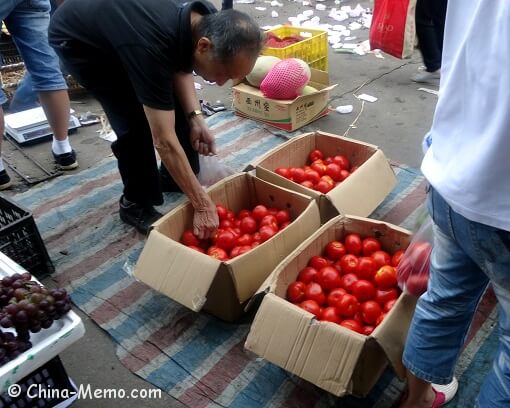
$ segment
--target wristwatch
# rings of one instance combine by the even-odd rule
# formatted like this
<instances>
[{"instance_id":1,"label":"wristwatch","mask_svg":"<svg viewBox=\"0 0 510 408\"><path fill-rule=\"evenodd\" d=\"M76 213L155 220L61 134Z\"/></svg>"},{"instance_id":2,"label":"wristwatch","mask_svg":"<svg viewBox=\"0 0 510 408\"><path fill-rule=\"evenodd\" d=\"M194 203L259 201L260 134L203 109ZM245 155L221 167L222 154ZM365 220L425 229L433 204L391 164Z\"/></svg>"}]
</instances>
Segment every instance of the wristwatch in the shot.
<instances>
[{"instance_id":1,"label":"wristwatch","mask_svg":"<svg viewBox=\"0 0 510 408\"><path fill-rule=\"evenodd\" d=\"M188 114L188 120L189 120L199 115L201 115L204 113L200 110L194 110L189 113Z\"/></svg>"}]
</instances>

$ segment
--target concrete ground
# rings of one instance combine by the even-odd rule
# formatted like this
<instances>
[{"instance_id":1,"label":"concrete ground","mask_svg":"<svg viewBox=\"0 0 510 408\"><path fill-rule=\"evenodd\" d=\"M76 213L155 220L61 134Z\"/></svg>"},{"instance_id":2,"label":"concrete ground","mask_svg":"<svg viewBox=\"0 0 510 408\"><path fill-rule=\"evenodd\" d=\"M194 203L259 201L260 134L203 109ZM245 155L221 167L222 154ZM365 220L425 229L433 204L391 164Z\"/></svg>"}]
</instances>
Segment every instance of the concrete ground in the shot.
<instances>
[{"instance_id":1,"label":"concrete ground","mask_svg":"<svg viewBox=\"0 0 510 408\"><path fill-rule=\"evenodd\" d=\"M422 63L418 51L411 60L398 60L387 55L381 60L373 54L360 55L333 53L330 47L329 60L330 83L339 84L331 93L333 107L352 104L355 111L344 115L333 112L305 128L311 130L321 130L343 135L359 114L358 119L348 132L349 137L375 144L382 148L388 158L418 168L421 160L421 139L430 126L437 96L418 90L421 86L409 80ZM128 371L118 360L115 353L115 346L111 338L77 309L86 326L86 336L60 354L68 373L77 384L90 384L92 388L141 389L153 388L150 384ZM108 142L98 137L99 125L80 128L71 138L71 142L78 155L80 166L77 172L92 167L111 153ZM261 26L285 23L289 16L295 16L304 9L301 3L282 0L284 7L276 8L279 18L271 18L271 6L262 0L256 0L256 4L236 4L235 8L246 12L255 17ZM164 393L161 398L149 400L84 400L76 402L75 407L182 407L180 403ZM222 88L202 83L201 79L195 79L204 85L198 93L199 98L211 101L221 100L229 109L232 101L229 83ZM22 149L46 167L53 169L49 141ZM72 106L79 115L86 112L101 113L101 108L97 102L86 95L74 95L72 99ZM18 170L27 175L36 173L32 164L20 159L16 163ZM375 103L365 103L360 115L362 104L353 94L365 93L379 98ZM15 161L19 155L8 143L4 143L4 157ZM358 38L352 42L365 40L369 37L367 29L352 32ZM13 192L22 191L29 187L20 179L13 177L16 184ZM323 22L338 24L327 18L327 11L315 12ZM321 2L329 8L341 6L334 5L332 0ZM341 5L357 6L358 1L344 1ZM363 7L370 7L371 1L361 1ZM265 11L256 11L255 6L268 7ZM436 84L423 86L438 90ZM52 286L52 281L47 279L45 283Z\"/></svg>"}]
</instances>

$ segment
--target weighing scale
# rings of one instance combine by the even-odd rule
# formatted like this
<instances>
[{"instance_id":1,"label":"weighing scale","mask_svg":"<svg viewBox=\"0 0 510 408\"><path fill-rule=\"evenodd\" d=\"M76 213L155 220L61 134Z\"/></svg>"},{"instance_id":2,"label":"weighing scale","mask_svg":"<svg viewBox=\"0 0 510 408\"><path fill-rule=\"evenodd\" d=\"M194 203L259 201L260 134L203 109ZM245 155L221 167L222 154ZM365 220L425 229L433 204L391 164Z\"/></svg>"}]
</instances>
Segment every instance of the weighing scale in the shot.
<instances>
[{"instance_id":1,"label":"weighing scale","mask_svg":"<svg viewBox=\"0 0 510 408\"><path fill-rule=\"evenodd\" d=\"M53 133L42 108L40 107L31 109L11 114L5 115L5 133L20 145L25 145L39 142L52 137ZM81 126L79 120L72 114L75 112L71 108L68 129L72 131Z\"/></svg>"}]
</instances>

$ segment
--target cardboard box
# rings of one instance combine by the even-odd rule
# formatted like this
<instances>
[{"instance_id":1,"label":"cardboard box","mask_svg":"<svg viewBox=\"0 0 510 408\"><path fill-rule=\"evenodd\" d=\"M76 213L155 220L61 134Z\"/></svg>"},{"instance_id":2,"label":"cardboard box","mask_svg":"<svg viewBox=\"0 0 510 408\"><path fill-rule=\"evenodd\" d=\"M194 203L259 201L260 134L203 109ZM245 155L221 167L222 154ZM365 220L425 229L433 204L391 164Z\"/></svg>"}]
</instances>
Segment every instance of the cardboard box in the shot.
<instances>
[{"instance_id":1,"label":"cardboard box","mask_svg":"<svg viewBox=\"0 0 510 408\"><path fill-rule=\"evenodd\" d=\"M401 362L402 353L408 329L414 310L416 298L403 294L382 322L370 336L364 336L331 322L319 322L312 314L285 300L287 286L296 279L300 270L306 266L311 256L321 254L328 242L334 239L341 239L348 233L355 232L365 236L374 236L381 240L384 249L390 252L406 248L410 241L410 232L393 225L365 218L339 216L331 220L300 246L281 263L262 285L260 291L267 292L256 315L245 344L246 348L269 361L337 396L352 394L358 396L365 396L379 379L389 361L400 378L405 376L405 370Z\"/></svg>"},{"instance_id":2,"label":"cardboard box","mask_svg":"<svg viewBox=\"0 0 510 408\"><path fill-rule=\"evenodd\" d=\"M309 85L319 90L318 92L304 96L300 96L293 100L277 100L264 97L262 93L259 89L244 82L233 87L233 100L236 113L241 116L261 121L272 126L288 131L293 131L329 113L329 93L336 85L330 86L327 72L311 69L311 80Z\"/></svg>"},{"instance_id":3,"label":"cardboard box","mask_svg":"<svg viewBox=\"0 0 510 408\"><path fill-rule=\"evenodd\" d=\"M293 222L269 240L248 252L231 260L222 262L182 245L179 241L184 230L192 226L193 208L189 202L180 205L155 223L135 268L134 276L148 285L194 311L204 310L224 320L233 321L240 317L243 311L243 305L255 292L280 261L320 227L319 209L311 198L266 182L246 173L241 173L227 178L207 190L214 203L221 203L237 213L244 208L252 208L258 204L287 209L290 213Z\"/></svg>"},{"instance_id":4,"label":"cardboard box","mask_svg":"<svg viewBox=\"0 0 510 408\"><path fill-rule=\"evenodd\" d=\"M322 221L324 222L339 214L350 214L364 217L371 214L397 184L397 179L385 155L377 146L370 144L324 132L311 132L294 138L272 150L252 163L248 168L256 168L256 176L267 181L312 197L318 200ZM279 167L301 167L307 164L309 153L315 149L320 149L325 156L344 155L349 159L352 164L360 167L340 184L326 194L310 189L276 174L274 170Z\"/></svg>"}]
</instances>

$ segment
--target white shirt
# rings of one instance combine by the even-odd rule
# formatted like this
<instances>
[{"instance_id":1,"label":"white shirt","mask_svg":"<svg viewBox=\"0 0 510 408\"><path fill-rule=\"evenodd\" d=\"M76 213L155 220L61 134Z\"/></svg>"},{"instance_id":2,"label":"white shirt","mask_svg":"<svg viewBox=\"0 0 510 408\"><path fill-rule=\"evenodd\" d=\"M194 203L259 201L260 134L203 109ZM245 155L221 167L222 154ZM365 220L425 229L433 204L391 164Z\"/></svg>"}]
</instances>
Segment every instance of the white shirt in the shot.
<instances>
[{"instance_id":1,"label":"white shirt","mask_svg":"<svg viewBox=\"0 0 510 408\"><path fill-rule=\"evenodd\" d=\"M456 212L473 221L510 231L510 0L449 0L446 23L441 74L440 93L430 133L432 144L422 163L421 170L433 187L437 190Z\"/></svg>"}]
</instances>

